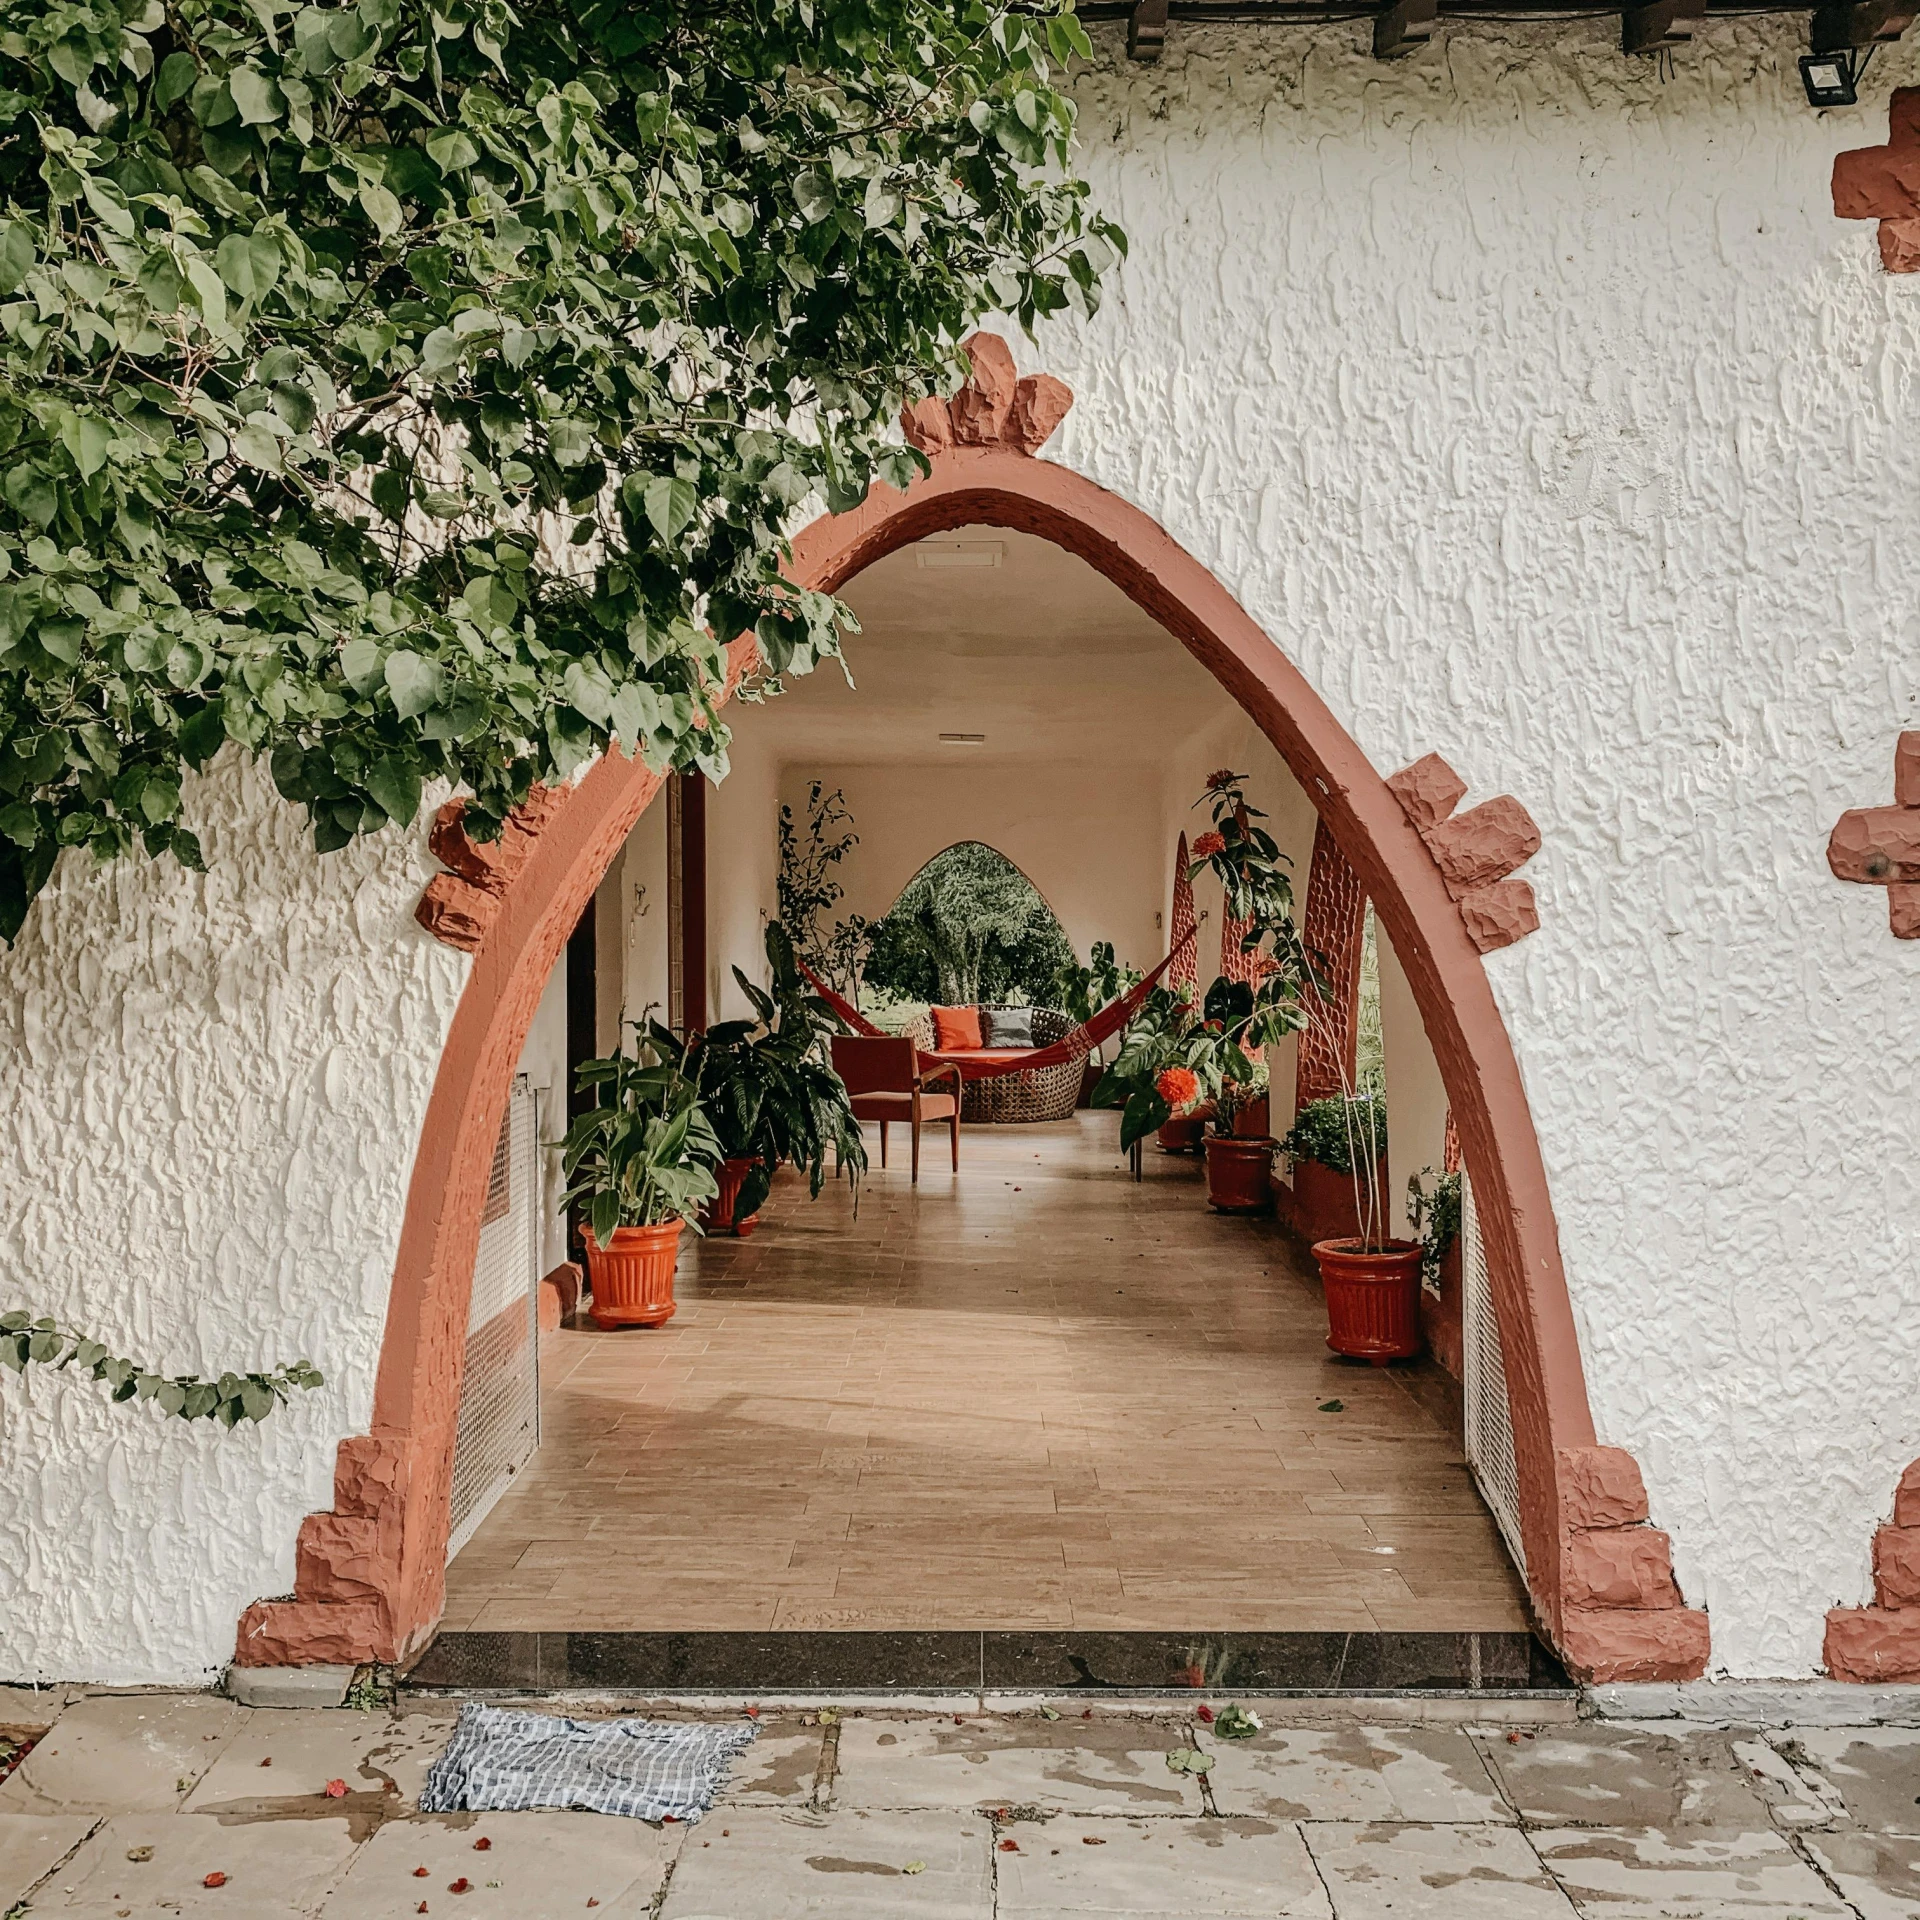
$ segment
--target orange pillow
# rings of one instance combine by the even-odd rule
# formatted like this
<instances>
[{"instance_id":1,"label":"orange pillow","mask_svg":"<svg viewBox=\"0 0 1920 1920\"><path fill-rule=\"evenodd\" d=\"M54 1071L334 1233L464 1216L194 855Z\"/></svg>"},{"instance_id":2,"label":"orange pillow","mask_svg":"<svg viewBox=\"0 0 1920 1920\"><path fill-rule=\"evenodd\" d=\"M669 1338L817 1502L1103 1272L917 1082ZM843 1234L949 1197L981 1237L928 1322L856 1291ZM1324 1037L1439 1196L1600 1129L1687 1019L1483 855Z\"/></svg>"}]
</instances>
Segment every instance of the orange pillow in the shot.
<instances>
[{"instance_id":1,"label":"orange pillow","mask_svg":"<svg viewBox=\"0 0 1920 1920\"><path fill-rule=\"evenodd\" d=\"M976 1051L983 1048L982 1028L979 1010L975 1007L947 1007L935 1006L930 1009L935 1031L935 1050L941 1052Z\"/></svg>"}]
</instances>

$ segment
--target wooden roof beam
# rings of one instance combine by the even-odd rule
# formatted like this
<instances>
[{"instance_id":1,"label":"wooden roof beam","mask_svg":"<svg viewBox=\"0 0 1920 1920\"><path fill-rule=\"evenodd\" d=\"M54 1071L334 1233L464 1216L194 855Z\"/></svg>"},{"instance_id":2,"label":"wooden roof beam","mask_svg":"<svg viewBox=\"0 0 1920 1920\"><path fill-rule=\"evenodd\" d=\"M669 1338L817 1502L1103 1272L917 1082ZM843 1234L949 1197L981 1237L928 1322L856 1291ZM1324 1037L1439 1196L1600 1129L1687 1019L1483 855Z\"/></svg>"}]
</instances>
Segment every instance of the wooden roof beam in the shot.
<instances>
[{"instance_id":1,"label":"wooden roof beam","mask_svg":"<svg viewBox=\"0 0 1920 1920\"><path fill-rule=\"evenodd\" d=\"M1813 12L1810 30L1810 51L1817 54L1861 49L1898 40L1915 19L1916 9L1911 0L1855 0L1856 3L1820 6Z\"/></svg>"},{"instance_id":2,"label":"wooden roof beam","mask_svg":"<svg viewBox=\"0 0 1920 1920\"><path fill-rule=\"evenodd\" d=\"M1145 64L1157 64L1164 46L1168 22L1169 0L1135 0L1128 16L1128 55L1131 60Z\"/></svg>"},{"instance_id":3,"label":"wooden roof beam","mask_svg":"<svg viewBox=\"0 0 1920 1920\"><path fill-rule=\"evenodd\" d=\"M1654 0L1653 4L1627 8L1622 13L1622 51L1627 54L1646 54L1688 44L1705 16L1704 0Z\"/></svg>"},{"instance_id":4,"label":"wooden roof beam","mask_svg":"<svg viewBox=\"0 0 1920 1920\"><path fill-rule=\"evenodd\" d=\"M1418 51L1432 38L1437 18L1437 0L1395 0L1374 18L1373 54L1376 59L1399 58Z\"/></svg>"}]
</instances>

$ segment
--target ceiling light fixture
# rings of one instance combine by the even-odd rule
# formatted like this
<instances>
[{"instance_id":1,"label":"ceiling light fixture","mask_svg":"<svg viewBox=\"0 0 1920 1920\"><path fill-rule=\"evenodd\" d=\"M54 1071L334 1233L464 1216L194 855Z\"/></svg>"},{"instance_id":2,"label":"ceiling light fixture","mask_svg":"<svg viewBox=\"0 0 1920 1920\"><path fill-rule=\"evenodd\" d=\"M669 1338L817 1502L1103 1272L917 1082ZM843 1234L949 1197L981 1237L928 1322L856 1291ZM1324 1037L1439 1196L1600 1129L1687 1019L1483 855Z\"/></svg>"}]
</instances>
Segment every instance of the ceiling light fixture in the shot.
<instances>
[{"instance_id":1,"label":"ceiling light fixture","mask_svg":"<svg viewBox=\"0 0 1920 1920\"><path fill-rule=\"evenodd\" d=\"M985 733L953 732L941 732L938 736L939 741L944 744L972 746L985 744L986 737Z\"/></svg>"},{"instance_id":2,"label":"ceiling light fixture","mask_svg":"<svg viewBox=\"0 0 1920 1920\"><path fill-rule=\"evenodd\" d=\"M923 570L995 569L1003 565L1004 545L999 542L958 542L945 544L921 543L914 548L917 567Z\"/></svg>"}]
</instances>

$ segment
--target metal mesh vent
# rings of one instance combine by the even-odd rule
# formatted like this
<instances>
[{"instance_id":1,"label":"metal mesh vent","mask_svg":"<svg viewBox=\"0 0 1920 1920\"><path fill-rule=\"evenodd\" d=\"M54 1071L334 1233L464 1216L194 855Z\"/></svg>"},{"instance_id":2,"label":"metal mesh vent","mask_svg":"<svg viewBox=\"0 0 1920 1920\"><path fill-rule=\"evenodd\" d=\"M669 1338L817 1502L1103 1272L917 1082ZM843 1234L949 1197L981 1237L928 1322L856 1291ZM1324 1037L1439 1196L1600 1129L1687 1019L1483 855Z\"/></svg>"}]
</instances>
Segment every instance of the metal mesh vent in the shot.
<instances>
[{"instance_id":1,"label":"metal mesh vent","mask_svg":"<svg viewBox=\"0 0 1920 1920\"><path fill-rule=\"evenodd\" d=\"M524 1075L515 1081L489 1180L472 1285L453 1474L449 1560L467 1542L539 1442L539 1408L537 1312L539 1198L540 1177L536 1099Z\"/></svg>"},{"instance_id":2,"label":"metal mesh vent","mask_svg":"<svg viewBox=\"0 0 1920 1920\"><path fill-rule=\"evenodd\" d=\"M1463 1171L1461 1228L1463 1293L1465 1451L1469 1466L1520 1571L1525 1574L1518 1481L1504 1361L1485 1256L1469 1179Z\"/></svg>"}]
</instances>

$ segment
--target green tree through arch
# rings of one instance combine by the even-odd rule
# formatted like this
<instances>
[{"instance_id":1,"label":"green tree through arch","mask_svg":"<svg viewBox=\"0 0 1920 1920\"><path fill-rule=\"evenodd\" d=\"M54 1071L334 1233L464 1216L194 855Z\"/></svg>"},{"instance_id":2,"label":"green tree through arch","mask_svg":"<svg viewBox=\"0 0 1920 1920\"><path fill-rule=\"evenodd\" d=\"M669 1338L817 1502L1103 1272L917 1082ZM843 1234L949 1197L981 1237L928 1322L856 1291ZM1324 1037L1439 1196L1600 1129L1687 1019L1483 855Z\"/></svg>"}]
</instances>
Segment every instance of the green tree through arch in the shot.
<instances>
[{"instance_id":1,"label":"green tree through arch","mask_svg":"<svg viewBox=\"0 0 1920 1920\"><path fill-rule=\"evenodd\" d=\"M1073 958L1059 920L1033 883L1006 857L980 841L966 841L947 848L925 863L904 887L886 916L877 923L864 975L867 984L913 999L961 1005L996 1002L1016 991L1042 1004L1048 998L1055 969Z\"/></svg>"}]
</instances>

